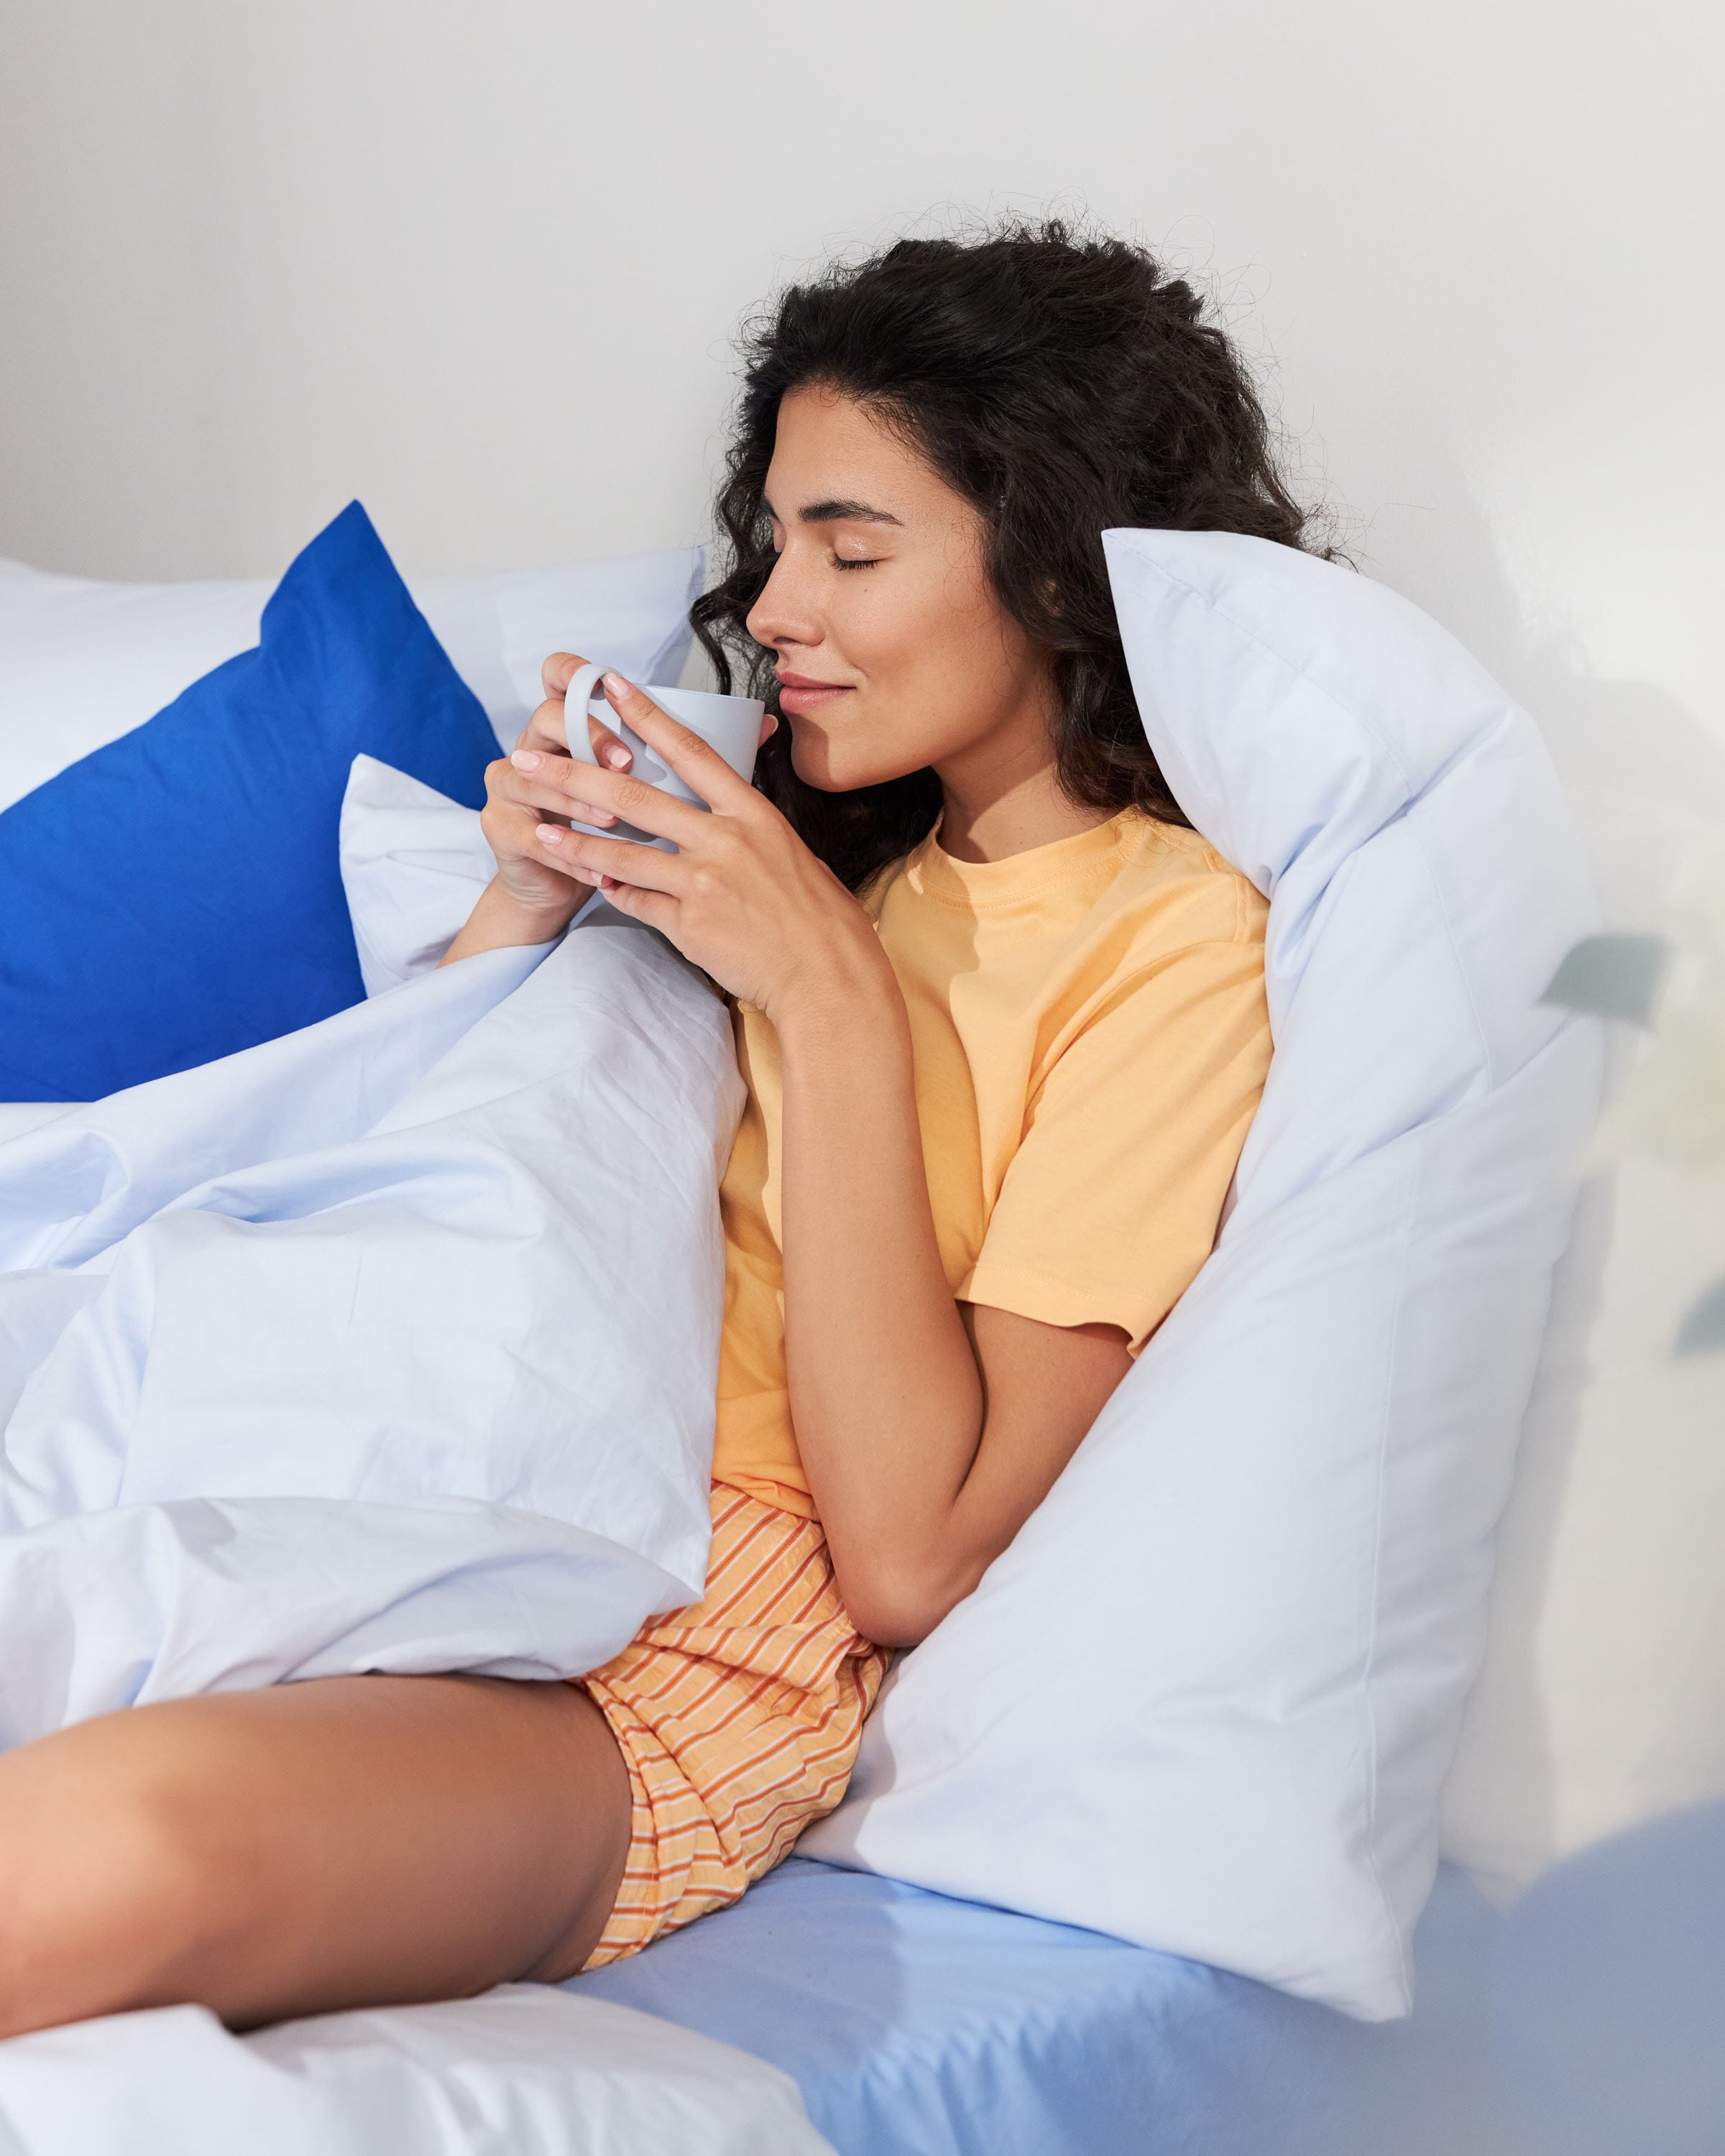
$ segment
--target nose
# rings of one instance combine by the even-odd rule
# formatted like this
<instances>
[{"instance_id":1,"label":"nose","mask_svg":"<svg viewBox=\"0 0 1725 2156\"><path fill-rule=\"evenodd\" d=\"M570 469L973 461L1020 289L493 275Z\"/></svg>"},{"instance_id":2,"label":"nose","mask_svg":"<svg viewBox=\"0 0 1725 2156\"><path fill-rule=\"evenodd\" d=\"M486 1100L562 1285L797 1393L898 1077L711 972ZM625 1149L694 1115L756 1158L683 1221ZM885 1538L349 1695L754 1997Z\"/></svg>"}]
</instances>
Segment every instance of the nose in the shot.
<instances>
[{"instance_id":1,"label":"nose","mask_svg":"<svg viewBox=\"0 0 1725 2156\"><path fill-rule=\"evenodd\" d=\"M800 563L798 549L788 546L778 556L763 589L748 613L744 626L755 642L780 650L788 646L808 648L818 645L823 640L824 627Z\"/></svg>"}]
</instances>

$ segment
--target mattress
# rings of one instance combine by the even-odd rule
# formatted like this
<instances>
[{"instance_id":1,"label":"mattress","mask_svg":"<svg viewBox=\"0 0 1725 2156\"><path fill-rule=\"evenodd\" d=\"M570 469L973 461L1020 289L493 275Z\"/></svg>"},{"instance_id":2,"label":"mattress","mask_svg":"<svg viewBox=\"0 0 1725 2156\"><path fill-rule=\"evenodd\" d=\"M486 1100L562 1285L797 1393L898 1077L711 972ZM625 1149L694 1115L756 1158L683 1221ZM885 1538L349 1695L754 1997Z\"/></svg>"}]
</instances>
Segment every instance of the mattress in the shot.
<instances>
[{"instance_id":1,"label":"mattress","mask_svg":"<svg viewBox=\"0 0 1725 2156\"><path fill-rule=\"evenodd\" d=\"M655 2014L754 2053L793 2076L814 2124L844 2156L1436 2156L1514 2147L1489 2079L1485 1976L1497 1919L1464 1875L1445 1867L1416 1935L1416 2010L1402 2024L1363 2025L1245 1979L1091 1933L793 1857L733 1907L574 1982L572 1988Z\"/></svg>"}]
</instances>

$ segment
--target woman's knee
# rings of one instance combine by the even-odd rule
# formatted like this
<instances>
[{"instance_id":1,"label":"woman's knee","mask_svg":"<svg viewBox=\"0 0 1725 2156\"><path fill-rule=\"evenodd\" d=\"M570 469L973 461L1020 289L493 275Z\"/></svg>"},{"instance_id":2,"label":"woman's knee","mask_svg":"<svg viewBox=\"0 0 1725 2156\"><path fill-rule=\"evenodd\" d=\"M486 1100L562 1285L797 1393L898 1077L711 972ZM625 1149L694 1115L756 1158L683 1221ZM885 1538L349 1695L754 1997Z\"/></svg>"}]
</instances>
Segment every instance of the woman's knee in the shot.
<instances>
[{"instance_id":1,"label":"woman's knee","mask_svg":"<svg viewBox=\"0 0 1725 2156\"><path fill-rule=\"evenodd\" d=\"M179 1978L215 1943L256 1922L264 1871L255 1860L248 1824L219 1816L209 1800L208 1767L183 1727L151 1727L146 1716L131 1715L123 1732L87 1724L0 1758L0 2034L187 1996Z\"/></svg>"}]
</instances>

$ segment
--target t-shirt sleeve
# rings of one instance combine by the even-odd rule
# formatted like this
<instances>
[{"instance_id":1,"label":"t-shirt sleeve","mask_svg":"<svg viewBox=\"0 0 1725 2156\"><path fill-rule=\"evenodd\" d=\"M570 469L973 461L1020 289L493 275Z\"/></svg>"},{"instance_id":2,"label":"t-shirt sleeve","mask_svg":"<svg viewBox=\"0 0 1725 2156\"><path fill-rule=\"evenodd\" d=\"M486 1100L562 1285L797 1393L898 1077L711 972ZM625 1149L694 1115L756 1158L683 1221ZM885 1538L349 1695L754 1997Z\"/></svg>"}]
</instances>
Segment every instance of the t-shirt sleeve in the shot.
<instances>
[{"instance_id":1,"label":"t-shirt sleeve","mask_svg":"<svg viewBox=\"0 0 1725 2156\"><path fill-rule=\"evenodd\" d=\"M1260 942L1216 940L1192 943L1124 978L1056 1059L1029 1101L1022 1141L1005 1173L975 1265L955 1290L957 1297L1061 1326L1106 1322L1122 1327L1136 1357L1212 1250L1229 1186L1266 1076L1271 1048Z\"/></svg>"}]
</instances>

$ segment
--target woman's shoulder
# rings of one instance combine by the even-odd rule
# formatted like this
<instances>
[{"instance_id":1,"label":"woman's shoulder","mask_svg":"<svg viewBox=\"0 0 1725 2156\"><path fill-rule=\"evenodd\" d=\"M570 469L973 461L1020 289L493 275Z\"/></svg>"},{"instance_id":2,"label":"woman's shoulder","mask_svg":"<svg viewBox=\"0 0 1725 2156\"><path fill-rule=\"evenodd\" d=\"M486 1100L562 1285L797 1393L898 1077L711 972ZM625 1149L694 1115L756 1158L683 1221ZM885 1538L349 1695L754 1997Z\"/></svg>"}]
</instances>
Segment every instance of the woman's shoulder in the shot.
<instances>
[{"instance_id":1,"label":"woman's shoulder","mask_svg":"<svg viewBox=\"0 0 1725 2156\"><path fill-rule=\"evenodd\" d=\"M1166 952L1195 942L1263 942L1268 903L1247 876L1224 859L1199 831L1129 810L1118 818L1118 866L1109 892L1111 906L1134 916L1135 944L1143 939Z\"/></svg>"}]
</instances>

